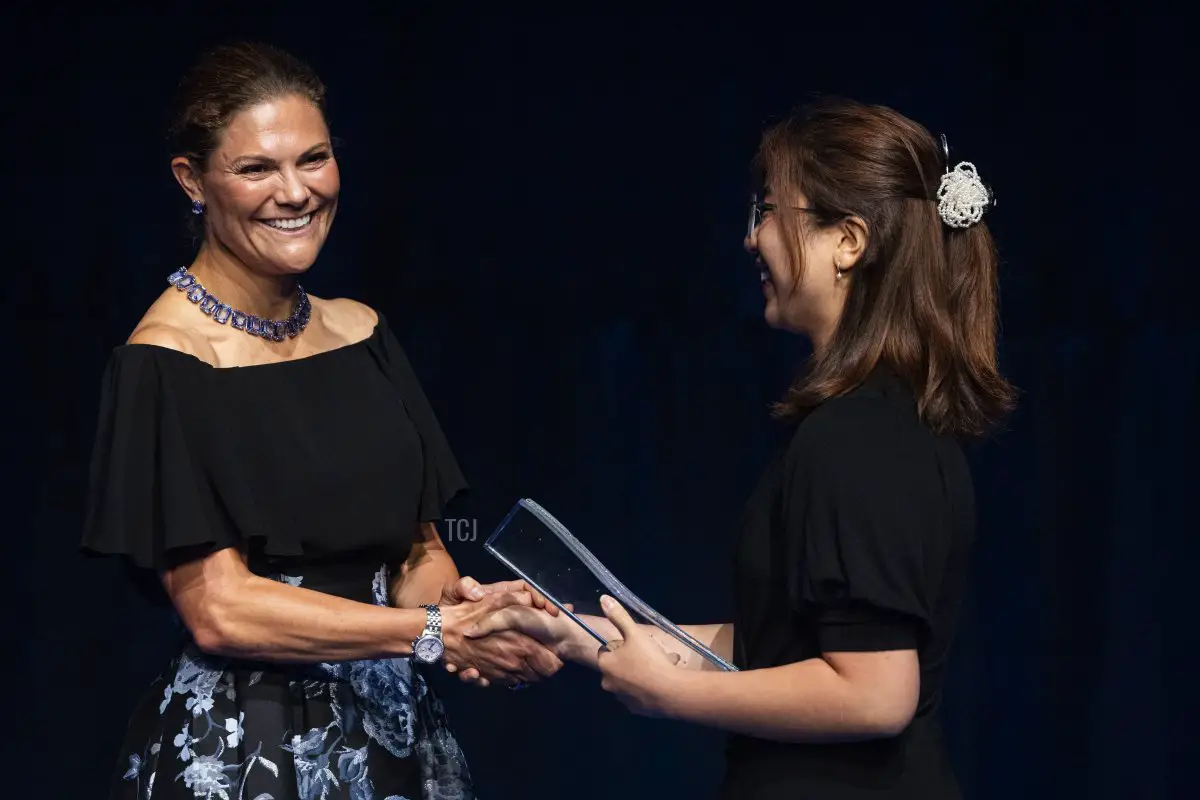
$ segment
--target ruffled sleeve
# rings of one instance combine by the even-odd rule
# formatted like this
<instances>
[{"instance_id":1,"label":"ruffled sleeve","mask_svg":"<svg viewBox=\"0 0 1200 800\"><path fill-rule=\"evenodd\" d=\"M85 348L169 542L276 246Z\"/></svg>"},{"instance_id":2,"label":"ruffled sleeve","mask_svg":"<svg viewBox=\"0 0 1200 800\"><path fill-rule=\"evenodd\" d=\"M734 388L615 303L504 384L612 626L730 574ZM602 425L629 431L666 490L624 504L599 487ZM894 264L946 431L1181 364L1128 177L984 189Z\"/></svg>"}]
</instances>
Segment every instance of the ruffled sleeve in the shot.
<instances>
[{"instance_id":1,"label":"ruffled sleeve","mask_svg":"<svg viewBox=\"0 0 1200 800\"><path fill-rule=\"evenodd\" d=\"M789 593L795 611L816 618L819 643L824 652L917 648L929 629L950 537L939 493L938 467L921 429L881 399L837 399L814 411L805 425L805 436L788 461L782 509L786 533Z\"/></svg>"},{"instance_id":2,"label":"ruffled sleeve","mask_svg":"<svg viewBox=\"0 0 1200 800\"><path fill-rule=\"evenodd\" d=\"M90 483L82 548L87 553L125 556L137 567L163 569L239 542L195 457L186 407L187 387L179 385L158 347L128 346L116 349L106 368L101 389L100 411L90 469ZM186 372L177 370L179 380L186 381Z\"/></svg>"},{"instance_id":3,"label":"ruffled sleeve","mask_svg":"<svg viewBox=\"0 0 1200 800\"><path fill-rule=\"evenodd\" d=\"M390 329L384 316L380 313L376 334L371 341L372 354L379 360L381 367L398 392L408 414L422 442L423 474L418 514L422 523L441 519L449 502L469 488L439 423L404 350Z\"/></svg>"}]
</instances>

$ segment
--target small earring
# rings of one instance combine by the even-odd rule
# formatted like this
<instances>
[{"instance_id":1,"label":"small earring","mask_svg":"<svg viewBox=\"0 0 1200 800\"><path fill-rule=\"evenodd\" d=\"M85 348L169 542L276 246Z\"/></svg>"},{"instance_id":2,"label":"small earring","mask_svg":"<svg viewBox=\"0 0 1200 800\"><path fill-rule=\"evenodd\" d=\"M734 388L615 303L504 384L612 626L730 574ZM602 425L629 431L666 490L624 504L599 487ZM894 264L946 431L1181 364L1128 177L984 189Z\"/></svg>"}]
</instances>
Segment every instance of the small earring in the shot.
<instances>
[{"instance_id":1,"label":"small earring","mask_svg":"<svg viewBox=\"0 0 1200 800\"><path fill-rule=\"evenodd\" d=\"M841 281L845 275L845 271L841 268L840 264L835 262L836 280Z\"/></svg>"},{"instance_id":2,"label":"small earring","mask_svg":"<svg viewBox=\"0 0 1200 800\"><path fill-rule=\"evenodd\" d=\"M198 200L193 200L191 207L192 213L196 215L202 215L205 209L204 204Z\"/></svg>"}]
</instances>

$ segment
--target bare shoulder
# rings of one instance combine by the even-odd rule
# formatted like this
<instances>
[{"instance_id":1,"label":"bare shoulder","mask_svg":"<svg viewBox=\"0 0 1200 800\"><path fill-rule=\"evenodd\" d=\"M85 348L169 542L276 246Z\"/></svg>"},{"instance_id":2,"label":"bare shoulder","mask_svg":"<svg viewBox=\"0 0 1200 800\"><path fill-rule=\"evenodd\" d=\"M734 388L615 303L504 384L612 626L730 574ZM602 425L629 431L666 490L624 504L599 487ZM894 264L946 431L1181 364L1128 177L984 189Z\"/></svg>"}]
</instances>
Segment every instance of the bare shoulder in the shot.
<instances>
[{"instance_id":1,"label":"bare shoulder","mask_svg":"<svg viewBox=\"0 0 1200 800\"><path fill-rule=\"evenodd\" d=\"M321 300L325 312L332 318L344 325L355 325L373 327L378 321L378 313L369 306L359 301L348 298L334 298Z\"/></svg>"},{"instance_id":2,"label":"bare shoulder","mask_svg":"<svg viewBox=\"0 0 1200 800\"><path fill-rule=\"evenodd\" d=\"M323 299L310 297L315 309L321 316L323 324L331 331L348 342L355 342L369 337L379 322L379 314L369 306L356 300L345 298Z\"/></svg>"},{"instance_id":3,"label":"bare shoulder","mask_svg":"<svg viewBox=\"0 0 1200 800\"><path fill-rule=\"evenodd\" d=\"M129 337L126 344L155 346L177 351L197 358L211 364L217 363L217 355L211 343L196 331L187 329L155 315L148 315L137 327Z\"/></svg>"}]
</instances>

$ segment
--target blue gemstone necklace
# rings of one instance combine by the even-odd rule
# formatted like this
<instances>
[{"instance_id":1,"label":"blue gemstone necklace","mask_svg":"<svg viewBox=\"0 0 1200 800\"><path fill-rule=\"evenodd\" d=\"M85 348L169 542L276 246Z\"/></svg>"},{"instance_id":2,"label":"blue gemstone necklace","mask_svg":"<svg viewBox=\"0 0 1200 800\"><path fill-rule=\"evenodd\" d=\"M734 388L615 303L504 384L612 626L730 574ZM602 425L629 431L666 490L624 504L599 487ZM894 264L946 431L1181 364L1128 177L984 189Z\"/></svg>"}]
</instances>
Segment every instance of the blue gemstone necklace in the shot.
<instances>
[{"instance_id":1,"label":"blue gemstone necklace","mask_svg":"<svg viewBox=\"0 0 1200 800\"><path fill-rule=\"evenodd\" d=\"M303 288L297 284L298 301L291 315L283 320L269 320L231 308L205 289L184 266L168 277L168 283L186 294L187 299L198 306L199 310L219 324L229 323L235 329L269 340L280 342L286 337L295 338L307 325L311 316L311 303Z\"/></svg>"}]
</instances>

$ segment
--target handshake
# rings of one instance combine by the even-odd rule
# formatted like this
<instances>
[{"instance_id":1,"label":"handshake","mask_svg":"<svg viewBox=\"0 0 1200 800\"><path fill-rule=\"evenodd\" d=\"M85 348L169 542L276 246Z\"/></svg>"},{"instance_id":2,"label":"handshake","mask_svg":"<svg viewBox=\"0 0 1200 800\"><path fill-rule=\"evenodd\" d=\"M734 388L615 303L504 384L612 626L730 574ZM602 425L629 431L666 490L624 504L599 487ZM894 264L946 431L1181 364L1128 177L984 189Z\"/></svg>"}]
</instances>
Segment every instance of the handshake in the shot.
<instances>
[{"instance_id":1,"label":"handshake","mask_svg":"<svg viewBox=\"0 0 1200 800\"><path fill-rule=\"evenodd\" d=\"M700 669L699 665L690 667L673 643L659 641L653 626L636 623L619 602L603 595L599 600L604 616L580 615L581 619L608 643L598 648L594 638L522 580L483 585L468 577L446 585L440 599L445 668L467 682L486 687L495 682L515 689L555 674L567 660L599 671L602 689L612 694L634 713L654 717L671 716L680 685L680 669ZM571 603L564 606L574 613Z\"/></svg>"},{"instance_id":2,"label":"handshake","mask_svg":"<svg viewBox=\"0 0 1200 800\"><path fill-rule=\"evenodd\" d=\"M514 689L556 674L567 660L578 660L580 648L595 642L555 606L520 580L483 585L467 576L445 586L439 601L442 618L443 658L446 670L459 676L462 681L484 687L496 682Z\"/></svg>"}]
</instances>

